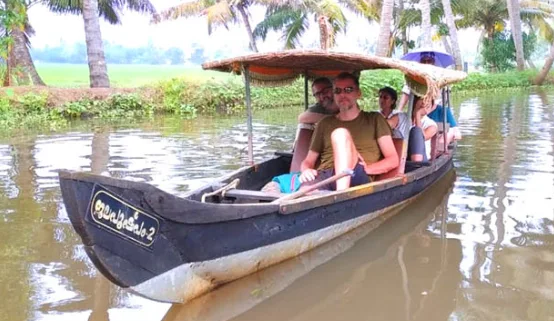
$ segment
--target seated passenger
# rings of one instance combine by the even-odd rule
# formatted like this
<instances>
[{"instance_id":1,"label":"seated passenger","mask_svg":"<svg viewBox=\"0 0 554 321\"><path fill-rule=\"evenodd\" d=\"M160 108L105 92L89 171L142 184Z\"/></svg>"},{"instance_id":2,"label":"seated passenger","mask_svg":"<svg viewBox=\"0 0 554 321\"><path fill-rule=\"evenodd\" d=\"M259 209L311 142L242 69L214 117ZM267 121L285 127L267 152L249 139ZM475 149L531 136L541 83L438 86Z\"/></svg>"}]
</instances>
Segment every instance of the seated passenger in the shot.
<instances>
[{"instance_id":1,"label":"seated passenger","mask_svg":"<svg viewBox=\"0 0 554 321\"><path fill-rule=\"evenodd\" d=\"M412 161L429 161L431 157L431 138L437 133L438 127L435 121L426 116L427 111L423 103L423 98L414 95L414 106L412 116L412 121L413 125L410 131L408 147L408 159Z\"/></svg>"},{"instance_id":2,"label":"seated passenger","mask_svg":"<svg viewBox=\"0 0 554 321\"><path fill-rule=\"evenodd\" d=\"M328 78L322 77L314 80L312 84L312 93L317 102L298 116L298 122L306 124L315 124L324 117L328 115L332 115L338 113L338 108L334 102L333 98L332 83Z\"/></svg>"},{"instance_id":3,"label":"seated passenger","mask_svg":"<svg viewBox=\"0 0 554 321\"><path fill-rule=\"evenodd\" d=\"M456 140L460 140L462 137L461 133L457 127L457 123L452 113L451 109L448 106L446 109L446 120L450 127L449 127L447 135L447 145L451 143L452 141ZM442 105L431 104L435 108L427 112L429 113L426 115L437 123L442 123L444 108ZM440 143L443 141L439 142Z\"/></svg>"},{"instance_id":4,"label":"seated passenger","mask_svg":"<svg viewBox=\"0 0 554 321\"><path fill-rule=\"evenodd\" d=\"M391 130L385 119L378 113L373 113L362 111L357 102L362 95L358 78L349 73L342 73L334 79L333 90L335 104L340 108L337 115L323 118L317 125L312 140L308 154L301 165L302 172L299 178L302 184L300 189L316 183L349 169L354 171L354 176L345 176L321 188L331 190L342 190L370 182L375 175L384 173L398 166L399 162L391 135ZM320 163L316 168L316 162L320 158Z\"/></svg>"},{"instance_id":5,"label":"seated passenger","mask_svg":"<svg viewBox=\"0 0 554 321\"><path fill-rule=\"evenodd\" d=\"M280 175L275 177L261 189L262 191L270 193L290 193L298 190L300 183L298 179L300 175L299 169L300 163L305 157L309 149L310 139L305 132L303 137L300 130L304 129L313 130L313 125L326 116L338 113L338 108L334 102L333 91L333 84L328 78L322 77L314 80L312 84L312 93L316 100L316 104L312 105L305 111L298 116L299 126L295 138L293 158L291 162L291 173ZM308 123L308 127L303 125Z\"/></svg>"},{"instance_id":6,"label":"seated passenger","mask_svg":"<svg viewBox=\"0 0 554 321\"><path fill-rule=\"evenodd\" d=\"M401 139L404 137L404 133L407 133L408 121L407 114L396 110L395 111L397 99L397 92L393 88L389 87L384 87L379 90L379 102L380 112L385 118L389 124L392 130L392 137Z\"/></svg>"}]
</instances>

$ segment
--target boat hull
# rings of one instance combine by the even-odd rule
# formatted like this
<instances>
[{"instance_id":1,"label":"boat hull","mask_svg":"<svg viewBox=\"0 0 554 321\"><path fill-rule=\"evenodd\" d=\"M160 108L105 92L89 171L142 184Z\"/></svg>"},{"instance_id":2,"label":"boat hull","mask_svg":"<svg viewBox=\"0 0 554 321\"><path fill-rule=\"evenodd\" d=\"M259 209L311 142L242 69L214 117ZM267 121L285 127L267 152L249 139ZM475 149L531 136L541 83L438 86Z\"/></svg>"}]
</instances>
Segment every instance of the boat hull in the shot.
<instances>
[{"instance_id":1,"label":"boat hull","mask_svg":"<svg viewBox=\"0 0 554 321\"><path fill-rule=\"evenodd\" d=\"M394 184L381 190L351 197L347 200L331 195L315 202L323 205L313 207L314 201L278 205L270 203L258 204L206 204L205 207L216 207L219 212L227 209L234 214L227 220L218 215L205 218L193 218L192 213L180 217L174 213L163 212L153 199L167 201L171 196L147 184L131 182L85 174L59 173L62 193L71 222L82 239L87 253L97 268L114 283L153 300L168 302L186 302L220 285L242 277L310 250L381 216L392 209L406 204L452 169L452 159L450 155L437 161L433 167L416 170L403 184ZM155 227L156 231L151 243L146 237L140 238L117 231L117 224L99 224L94 218L95 205L100 198L94 198L98 191L107 193L136 212L146 226ZM194 201L194 192L188 197L176 198L162 208L181 208L187 213L187 206L203 206Z\"/></svg>"}]
</instances>

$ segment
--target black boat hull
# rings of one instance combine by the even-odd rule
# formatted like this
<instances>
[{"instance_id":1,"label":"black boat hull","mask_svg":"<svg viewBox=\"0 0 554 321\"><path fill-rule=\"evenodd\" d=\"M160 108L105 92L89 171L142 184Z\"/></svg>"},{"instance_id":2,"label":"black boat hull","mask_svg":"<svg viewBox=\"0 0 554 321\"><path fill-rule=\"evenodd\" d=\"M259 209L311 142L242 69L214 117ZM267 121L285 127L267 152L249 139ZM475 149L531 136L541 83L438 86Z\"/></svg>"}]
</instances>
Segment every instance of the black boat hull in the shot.
<instances>
[{"instance_id":1,"label":"black boat hull","mask_svg":"<svg viewBox=\"0 0 554 321\"><path fill-rule=\"evenodd\" d=\"M203 203L199 201L201 195L214 190L214 187L205 187L179 198L145 183L140 183L82 173L60 172L60 184L69 218L83 241L87 253L97 268L114 283L154 300L172 302L185 302L223 284L303 253L379 217L389 210L406 204L452 169L451 154L441 156L430 165L415 170L402 177L343 192L337 192L283 203L229 204ZM219 181L226 183L239 176L247 187L257 188L288 164L286 157L279 157L253 167L240 170ZM105 209L111 204L110 210Z\"/></svg>"}]
</instances>

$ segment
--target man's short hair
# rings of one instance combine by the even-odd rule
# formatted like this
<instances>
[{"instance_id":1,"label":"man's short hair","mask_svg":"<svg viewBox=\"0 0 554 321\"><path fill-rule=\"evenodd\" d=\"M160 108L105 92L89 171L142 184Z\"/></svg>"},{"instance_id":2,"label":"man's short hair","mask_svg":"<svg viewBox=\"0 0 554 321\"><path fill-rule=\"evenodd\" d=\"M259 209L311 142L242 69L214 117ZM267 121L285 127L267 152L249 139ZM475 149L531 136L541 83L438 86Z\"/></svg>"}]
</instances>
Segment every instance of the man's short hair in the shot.
<instances>
[{"instance_id":1,"label":"man's short hair","mask_svg":"<svg viewBox=\"0 0 554 321\"><path fill-rule=\"evenodd\" d=\"M352 74L347 72L343 72L339 74L335 79L336 81L337 79L342 80L349 79L353 81L357 88L360 88L359 83L359 78Z\"/></svg>"},{"instance_id":2,"label":"man's short hair","mask_svg":"<svg viewBox=\"0 0 554 321\"><path fill-rule=\"evenodd\" d=\"M395 106L398 96L396 90L388 86L385 86L379 90L379 94L382 93L387 93L395 102Z\"/></svg>"},{"instance_id":3,"label":"man's short hair","mask_svg":"<svg viewBox=\"0 0 554 321\"><path fill-rule=\"evenodd\" d=\"M331 87L332 85L332 83L330 79L326 77L318 77L320 78L316 78L312 83L312 87L319 84L326 85Z\"/></svg>"}]
</instances>

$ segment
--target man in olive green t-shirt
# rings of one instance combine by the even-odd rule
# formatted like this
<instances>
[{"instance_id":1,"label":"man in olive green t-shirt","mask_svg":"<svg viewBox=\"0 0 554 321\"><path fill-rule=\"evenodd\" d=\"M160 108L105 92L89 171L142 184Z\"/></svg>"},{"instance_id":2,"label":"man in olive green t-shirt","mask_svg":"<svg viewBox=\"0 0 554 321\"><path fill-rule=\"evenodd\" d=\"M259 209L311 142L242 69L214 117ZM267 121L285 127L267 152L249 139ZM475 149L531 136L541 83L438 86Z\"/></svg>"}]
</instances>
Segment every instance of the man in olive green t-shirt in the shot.
<instances>
[{"instance_id":1,"label":"man in olive green t-shirt","mask_svg":"<svg viewBox=\"0 0 554 321\"><path fill-rule=\"evenodd\" d=\"M325 189L342 190L352 186L368 183L371 176L387 172L398 166L398 157L392 140L390 127L382 115L378 113L371 113L360 110L357 101L361 96L358 78L348 73L341 73L334 81L333 88L335 104L339 107L339 114L332 116L328 116L319 121L314 132L308 154L302 163L300 181L303 186L310 185L351 168L355 172L353 177L348 176L338 179L335 184L329 184ZM321 157L319 167L315 167L316 161Z\"/></svg>"}]
</instances>

